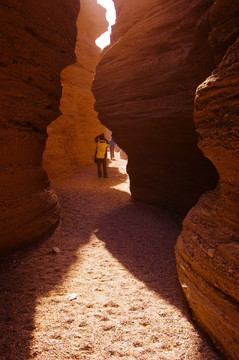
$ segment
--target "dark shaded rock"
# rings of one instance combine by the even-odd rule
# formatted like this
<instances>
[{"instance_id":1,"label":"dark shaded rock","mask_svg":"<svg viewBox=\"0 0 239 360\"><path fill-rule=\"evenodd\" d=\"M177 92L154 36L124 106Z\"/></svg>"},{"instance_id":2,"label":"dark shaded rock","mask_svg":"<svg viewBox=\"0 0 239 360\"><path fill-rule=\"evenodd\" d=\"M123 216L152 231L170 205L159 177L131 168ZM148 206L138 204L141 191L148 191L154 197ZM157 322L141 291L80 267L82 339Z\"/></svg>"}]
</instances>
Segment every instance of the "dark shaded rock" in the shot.
<instances>
[{"instance_id":1,"label":"dark shaded rock","mask_svg":"<svg viewBox=\"0 0 239 360\"><path fill-rule=\"evenodd\" d=\"M196 1L180 0L171 2L157 1L115 0L118 15L112 36L113 44L104 55L97 68L93 89L96 100L96 109L102 122L113 131L114 139L129 155L129 172L133 197L150 202L154 202L171 210L184 213L195 203L201 194L205 193L191 210L184 221L182 233L178 240L176 251L179 279L188 301L198 321L229 359L238 359L239 349L239 292L239 223L238 219L239 209L239 132L238 128L239 68L238 36L239 32L239 3L231 0L206 1L200 0ZM196 130L199 135L199 146L208 160L204 158L201 151L197 149L197 140ZM215 187L214 191L206 191Z\"/></svg>"},{"instance_id":2,"label":"dark shaded rock","mask_svg":"<svg viewBox=\"0 0 239 360\"><path fill-rule=\"evenodd\" d=\"M115 1L118 14L117 22L113 29L113 45L104 55L97 67L96 75L93 85L93 90L96 100L95 107L103 124L112 130L116 141L129 157L128 170L130 177L132 197L148 202L159 204L168 209L185 214L196 202L201 194L207 190L216 186L217 180L216 170L197 147L197 137L193 122L194 97L196 88L210 73L214 66L214 59L207 41L209 29L209 24L206 16L209 5L209 1L186 1L168 2L151 0L146 2L132 1Z\"/></svg>"},{"instance_id":3,"label":"dark shaded rock","mask_svg":"<svg viewBox=\"0 0 239 360\"><path fill-rule=\"evenodd\" d=\"M79 0L62 0L46 1L28 0L23 2L15 0L2 0L0 6L0 16L1 28L0 32L1 44L0 69L0 106L1 110L0 133L0 155L1 159L0 182L0 234L0 252L8 250L23 243L29 242L46 234L56 225L59 219L59 210L56 198L50 186L48 177L42 166L42 156L45 146L47 125L59 115L59 102L61 95L61 89L60 74L62 69L75 61L76 21L79 10Z\"/></svg>"},{"instance_id":4,"label":"dark shaded rock","mask_svg":"<svg viewBox=\"0 0 239 360\"><path fill-rule=\"evenodd\" d=\"M234 41L236 32L239 33L238 24L234 21L235 15L239 16L239 4L234 2L219 1L213 6L210 12L210 17L213 27L209 37L211 44L218 44L214 48L216 59L221 60L221 55L226 46L226 38L229 42L226 53L216 69L208 79L198 87L196 96L194 117L197 131L200 135L199 145L203 152L214 164L220 176L220 181L215 191L204 194L197 204L188 214L183 224L183 231L178 240L176 251L180 283L186 285L184 291L188 301L198 321L219 345L230 359L238 359L239 349L239 212L239 74L239 43L238 39ZM223 15L218 22L219 14Z\"/></svg>"}]
</instances>

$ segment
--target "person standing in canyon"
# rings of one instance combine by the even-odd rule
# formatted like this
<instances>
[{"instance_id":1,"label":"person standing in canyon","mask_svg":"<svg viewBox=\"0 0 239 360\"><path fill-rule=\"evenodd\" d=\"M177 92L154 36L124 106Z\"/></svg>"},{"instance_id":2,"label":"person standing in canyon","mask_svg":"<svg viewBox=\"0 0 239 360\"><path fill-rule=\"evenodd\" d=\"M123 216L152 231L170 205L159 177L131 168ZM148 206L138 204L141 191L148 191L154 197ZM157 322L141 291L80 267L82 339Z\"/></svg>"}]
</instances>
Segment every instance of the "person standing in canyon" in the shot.
<instances>
[{"instance_id":1,"label":"person standing in canyon","mask_svg":"<svg viewBox=\"0 0 239 360\"><path fill-rule=\"evenodd\" d=\"M104 137L104 133L102 133L95 138L96 146L95 160L97 164L98 177L102 178L102 168L103 170L103 176L104 178L108 178L107 171L107 156L108 140Z\"/></svg>"},{"instance_id":2,"label":"person standing in canyon","mask_svg":"<svg viewBox=\"0 0 239 360\"><path fill-rule=\"evenodd\" d=\"M114 160L114 154L115 146L116 144L112 138L109 140L110 154L111 161L112 160Z\"/></svg>"}]
</instances>

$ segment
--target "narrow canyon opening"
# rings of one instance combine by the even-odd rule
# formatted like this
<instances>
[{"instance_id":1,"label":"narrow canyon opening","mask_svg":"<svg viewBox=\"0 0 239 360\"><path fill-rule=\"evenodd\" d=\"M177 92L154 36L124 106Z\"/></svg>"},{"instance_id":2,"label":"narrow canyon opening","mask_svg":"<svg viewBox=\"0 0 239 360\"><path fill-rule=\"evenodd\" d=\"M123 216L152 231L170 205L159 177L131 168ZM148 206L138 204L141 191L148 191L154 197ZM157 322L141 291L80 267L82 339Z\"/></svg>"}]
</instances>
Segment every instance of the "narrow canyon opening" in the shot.
<instances>
[{"instance_id":1,"label":"narrow canyon opening","mask_svg":"<svg viewBox=\"0 0 239 360\"><path fill-rule=\"evenodd\" d=\"M94 138L103 131L109 140L111 132L102 125L94 108L95 99L91 91L91 86L95 72L95 68L100 59L101 51L110 41L110 27L114 20L114 7L112 1L107 0L106 5L111 2L110 15L110 23L108 24L105 17L105 8L95 4L95 1L81 1L81 9L77 21L77 36L75 50L76 58L76 62L63 70L61 74L62 92L62 96L60 106L61 116L49 125L47 130L48 136L46 147L43 157L46 170L51 180L57 180L69 176L80 167L94 163L95 145ZM98 39L100 47L96 45ZM97 38L101 36L103 31L103 38Z\"/></svg>"},{"instance_id":2,"label":"narrow canyon opening","mask_svg":"<svg viewBox=\"0 0 239 360\"><path fill-rule=\"evenodd\" d=\"M110 96L118 96L116 91L110 90L111 94L104 93L104 85L110 75L110 68L115 62L110 55L110 63L106 65L106 72L103 79L97 74L96 82L93 83L93 90L96 95L96 108L99 112L94 111L95 99L91 89L97 64L104 68L104 53L110 51L114 54L114 43L118 40L113 37L112 47L109 42L111 26L115 23L115 9L111 0L99 0L98 4L110 6L107 18L109 27L103 20L95 21L102 15L102 9L93 7L91 2L82 1L80 14L77 20L77 39L75 49L77 62L63 70L61 74L62 90L62 95L60 108L62 115L48 126L48 137L43 157L46 170L51 180L58 180L70 175L78 168L92 163L95 150L94 136L105 131L109 139L111 131L129 156L129 163L127 167L130 177L132 195L136 199L162 206L173 212L184 214L196 203L200 196L208 190L215 188L218 181L218 175L214 166L202 153L198 148L196 131L193 121L193 99L196 88L207 76L214 65L209 48L203 44L195 44L184 61L187 61L177 75L173 69L173 89L168 90L173 100L176 92L183 97L177 104L168 102L167 88L172 81L171 76L165 80L162 97L166 102L161 114L156 110L148 114L146 109L145 113L136 107L134 102L140 101L145 104L145 97L153 99L151 84L153 79L145 79L145 89L140 87L144 94L136 94L128 101L128 93L125 94L127 99L118 100L122 113L122 119L114 123L114 113L102 112L98 104L102 99L109 110L115 102L114 98L109 101ZM138 87L138 78L130 79L127 69L127 79L123 79L129 91ZM141 75L145 72L144 68L153 54L146 54L146 58L133 60L140 67L143 60ZM198 36L205 36L205 23L198 30ZM113 89L118 80L117 75L112 84L107 86L107 90ZM114 74L122 74L122 66L117 70L117 65ZM162 48L163 57L168 55L169 50ZM125 104L131 108L127 114L124 109ZM103 49L108 46L101 54L95 43ZM91 18L86 27L84 18ZM185 71L190 71L190 76L184 76ZM163 114L166 108L168 112L167 118ZM97 83L101 89L98 97ZM195 64L195 57L200 64ZM129 51L128 58L133 55ZM179 79L183 75L185 79ZM184 106L186 110L180 110ZM154 71L152 66L152 77Z\"/></svg>"},{"instance_id":3,"label":"narrow canyon opening","mask_svg":"<svg viewBox=\"0 0 239 360\"><path fill-rule=\"evenodd\" d=\"M112 132L99 122L98 114L94 109L94 104L95 100L91 91L91 87L95 71L96 66L100 59L102 50L110 44L111 27L115 23L116 17L114 4L112 0L98 0L97 3L103 7L95 6L94 2L82 1L80 14L77 20L77 32L78 34L75 49L77 62L64 69L61 74L62 94L60 105L61 116L52 122L47 129L48 137L46 143L46 148L43 155L44 166L52 182L59 180L71 175L81 167L94 164L95 144L94 140L97 135L103 132L109 141L112 137ZM121 159L126 160L128 155L116 144L115 151L115 156L117 160ZM91 19L86 26L82 19ZM117 163L121 168L126 166L124 162ZM110 153L108 148L107 157L107 161L110 162ZM105 18L108 23L104 22L103 11L106 11ZM82 51L86 53L82 60ZM100 22L97 19L102 18ZM107 30L102 33L103 29Z\"/></svg>"},{"instance_id":4,"label":"narrow canyon opening","mask_svg":"<svg viewBox=\"0 0 239 360\"><path fill-rule=\"evenodd\" d=\"M112 29L112 26L115 24L116 20L116 13L114 4L113 0L98 0L97 3L103 6L106 10L106 20L108 21L109 25L107 29L107 31L100 35L100 37L95 41L96 45L102 49L103 50L106 46L110 45L110 37Z\"/></svg>"},{"instance_id":5,"label":"narrow canyon opening","mask_svg":"<svg viewBox=\"0 0 239 360\"><path fill-rule=\"evenodd\" d=\"M2 0L0 5L2 50L0 62L1 106L0 139L1 143L0 198L1 307L3 311L0 329L2 340L0 353L7 359L102 359L113 357L156 359L185 359L187 354L194 360L209 360L236 359L239 352L238 215L239 211L238 144L239 3L232 0L179 0L166 2L162 0L114 0L117 21L112 30L111 41L101 53L95 42L108 28L104 10L96 0L62 0L22 2ZM94 162L95 136L103 132L111 136L128 157L126 174L126 158L117 156L109 165L109 178L99 180ZM220 354L197 327L188 308L188 304L197 322L213 341Z\"/></svg>"}]
</instances>

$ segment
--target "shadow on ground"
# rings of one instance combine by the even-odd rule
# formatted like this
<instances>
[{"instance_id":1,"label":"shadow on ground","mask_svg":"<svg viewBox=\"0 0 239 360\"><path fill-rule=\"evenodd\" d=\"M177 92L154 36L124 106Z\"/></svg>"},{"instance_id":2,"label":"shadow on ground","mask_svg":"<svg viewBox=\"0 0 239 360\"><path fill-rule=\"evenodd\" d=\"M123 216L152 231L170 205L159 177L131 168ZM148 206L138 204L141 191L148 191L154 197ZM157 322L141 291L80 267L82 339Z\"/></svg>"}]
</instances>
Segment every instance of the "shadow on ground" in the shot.
<instances>
[{"instance_id":1,"label":"shadow on ground","mask_svg":"<svg viewBox=\"0 0 239 360\"><path fill-rule=\"evenodd\" d=\"M114 186L124 181L127 176L118 172L117 168L111 170L111 179L97 179L95 167L90 166L84 170L84 176L81 182L82 170L72 179L59 182L55 184L56 191L58 195L62 210L62 222L52 237L30 247L18 251L13 254L0 258L0 307L1 311L0 322L0 360L24 360L31 358L30 347L31 337L35 327L34 322L35 307L41 297L51 291L54 287L62 282L69 268L76 260L76 253L78 249L88 242L91 234L95 214L89 209L97 210L94 205L103 201L106 196L110 197L109 186ZM52 247L59 247L61 251L60 255L53 252Z\"/></svg>"},{"instance_id":2,"label":"shadow on ground","mask_svg":"<svg viewBox=\"0 0 239 360\"><path fill-rule=\"evenodd\" d=\"M177 276L174 248L178 236L181 230L180 224L172 215L152 206L146 205L136 202L132 202L132 204L120 207L107 215L100 218L97 226L98 230L96 234L99 239L105 242L107 249L138 279L143 282L152 290L158 293L174 305L177 306L182 302Z\"/></svg>"},{"instance_id":3,"label":"shadow on ground","mask_svg":"<svg viewBox=\"0 0 239 360\"><path fill-rule=\"evenodd\" d=\"M70 266L76 261L81 261L76 256L77 251L84 245L88 243L93 232L106 245L107 249L136 277L143 282L151 289L187 314L186 303L179 288L176 271L174 252L176 240L181 228L179 220L156 207L133 202L129 194L116 188L121 183L125 182L127 175L119 172L117 168L111 167L109 171L110 179L97 179L95 167L90 166L82 169L72 178L56 183L55 187L62 209L62 221L52 237L33 246L2 258L0 262L0 306L1 310L0 329L1 342L0 347L0 360L24 360L32 358L31 351L31 341L35 327L34 319L35 309L41 298L46 296L54 287L62 283ZM52 247L59 247L61 251L58 255L53 252Z\"/></svg>"}]
</instances>

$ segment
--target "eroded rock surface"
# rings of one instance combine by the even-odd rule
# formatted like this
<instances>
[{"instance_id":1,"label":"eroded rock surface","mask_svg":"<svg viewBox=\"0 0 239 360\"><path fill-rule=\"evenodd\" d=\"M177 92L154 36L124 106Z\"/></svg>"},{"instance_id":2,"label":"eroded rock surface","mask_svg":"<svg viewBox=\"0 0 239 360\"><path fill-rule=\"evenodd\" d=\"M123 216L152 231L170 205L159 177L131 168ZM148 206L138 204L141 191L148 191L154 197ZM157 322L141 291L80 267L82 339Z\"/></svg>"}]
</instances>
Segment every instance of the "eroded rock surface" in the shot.
<instances>
[{"instance_id":1,"label":"eroded rock surface","mask_svg":"<svg viewBox=\"0 0 239 360\"><path fill-rule=\"evenodd\" d=\"M129 158L128 169L130 177L131 191L134 198L158 204L171 210L185 214L196 202L201 194L207 190L216 186L217 180L216 170L197 147L197 137L193 122L193 111L195 91L197 87L211 72L214 67L214 59L207 40L209 25L206 15L210 2L204 1L179 0L171 2L151 0L146 2L141 0L115 1L117 12L117 23L113 28L112 45L104 55L97 67L93 90L96 100L96 106L101 122L113 131L113 137L122 149L127 153Z\"/></svg>"},{"instance_id":2,"label":"eroded rock surface","mask_svg":"<svg viewBox=\"0 0 239 360\"><path fill-rule=\"evenodd\" d=\"M210 12L210 20L212 27L209 39L215 53L215 58L220 62L217 68L207 80L199 86L196 96L194 117L197 130L201 137L199 144L204 153L215 165L220 176L220 181L215 191L206 193L189 213L183 223L183 231L178 240L176 251L177 257L179 278L188 301L197 319L224 351L229 359L238 359L239 349L239 194L239 58L238 19L239 3L222 1L215 3ZM223 52L228 48L226 55L221 59Z\"/></svg>"},{"instance_id":3,"label":"eroded rock surface","mask_svg":"<svg viewBox=\"0 0 239 360\"><path fill-rule=\"evenodd\" d=\"M59 115L59 102L61 95L61 89L60 74L63 69L75 61L76 21L79 10L79 0L58 0L48 1L28 0L23 2L15 0L2 0L0 4L0 18L1 28L0 33L1 43L0 76L0 104L1 110L0 133L0 156L1 160L0 181L0 252L10 249L18 245L42 236L50 231L57 224L59 217L59 211L56 198L50 186L48 177L42 166L42 154L45 148L46 132L46 126Z\"/></svg>"},{"instance_id":4,"label":"eroded rock surface","mask_svg":"<svg viewBox=\"0 0 239 360\"><path fill-rule=\"evenodd\" d=\"M103 32L107 30L107 23L105 19L105 9L97 4L96 0L81 0L81 10L77 22L78 34L76 48L76 62L62 71L61 77L63 86L63 94L60 107L62 115L52 123L48 128L48 136L46 149L44 155L44 162L47 172L51 179L57 179L70 175L74 169L80 166L93 163L95 148L94 137L105 130L98 119L97 114L94 110L94 104L95 100L91 91L91 86L93 79L96 65L100 58L100 49L96 46L95 41Z\"/></svg>"},{"instance_id":5,"label":"eroded rock surface","mask_svg":"<svg viewBox=\"0 0 239 360\"><path fill-rule=\"evenodd\" d=\"M182 234L179 238L176 251L179 278L188 301L198 321L229 359L238 359L239 346L239 241L239 189L238 100L238 45L239 3L231 0L209 1L198 0L158 1L115 0L117 11L117 21L112 35L113 44L104 55L98 66L93 88L96 99L96 108L103 123L112 130L114 138L129 156L129 172L133 197L146 201L155 202L166 208L183 213L193 205L202 193L205 193L189 213L184 221ZM200 136L199 146L209 161L205 160L197 145L196 131L193 122L193 111L197 131ZM200 85L197 91L194 110L195 90ZM217 188L217 171L220 177ZM216 187L214 191L205 191Z\"/></svg>"}]
</instances>

